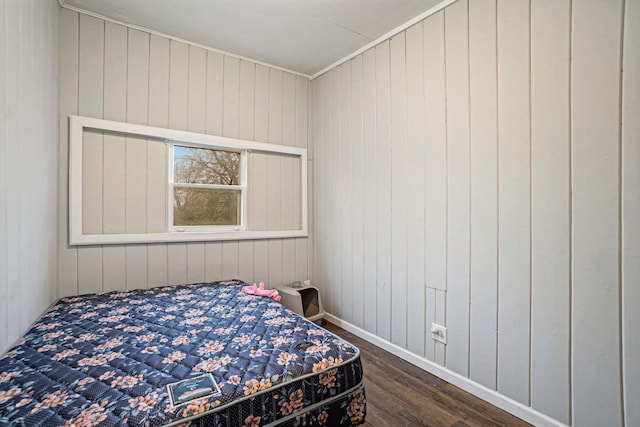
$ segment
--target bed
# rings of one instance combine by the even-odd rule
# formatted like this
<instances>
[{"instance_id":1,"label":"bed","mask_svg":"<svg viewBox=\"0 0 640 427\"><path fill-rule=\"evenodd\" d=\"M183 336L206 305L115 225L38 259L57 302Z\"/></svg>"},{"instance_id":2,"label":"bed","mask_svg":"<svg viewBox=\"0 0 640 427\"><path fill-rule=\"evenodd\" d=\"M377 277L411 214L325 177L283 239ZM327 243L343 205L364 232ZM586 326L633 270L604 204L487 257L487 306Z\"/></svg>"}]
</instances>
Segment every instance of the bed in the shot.
<instances>
[{"instance_id":1,"label":"bed","mask_svg":"<svg viewBox=\"0 0 640 427\"><path fill-rule=\"evenodd\" d=\"M309 426L313 425L350 426L363 424L366 411L362 368L358 348L268 298L242 293L243 281L231 281L173 286L63 298L42 316L15 346L9 349L0 362L0 425L137 426Z\"/></svg>"}]
</instances>

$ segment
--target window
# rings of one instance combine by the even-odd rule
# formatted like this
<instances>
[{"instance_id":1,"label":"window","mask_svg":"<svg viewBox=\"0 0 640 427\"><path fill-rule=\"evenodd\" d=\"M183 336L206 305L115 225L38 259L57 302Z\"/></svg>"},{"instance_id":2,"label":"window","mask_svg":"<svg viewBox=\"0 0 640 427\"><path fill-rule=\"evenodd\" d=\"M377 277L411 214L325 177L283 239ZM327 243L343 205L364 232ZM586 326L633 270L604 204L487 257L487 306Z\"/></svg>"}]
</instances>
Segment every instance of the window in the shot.
<instances>
[{"instance_id":1,"label":"window","mask_svg":"<svg viewBox=\"0 0 640 427\"><path fill-rule=\"evenodd\" d=\"M230 229L239 230L244 228L243 211L246 200L246 150L239 151L171 144L170 179L170 213L169 230L179 231L194 230L214 230Z\"/></svg>"},{"instance_id":2,"label":"window","mask_svg":"<svg viewBox=\"0 0 640 427\"><path fill-rule=\"evenodd\" d=\"M105 120L71 115L69 125L69 241L71 245L98 245L140 243L204 241L307 237L307 217L307 154L306 149Z\"/></svg>"}]
</instances>

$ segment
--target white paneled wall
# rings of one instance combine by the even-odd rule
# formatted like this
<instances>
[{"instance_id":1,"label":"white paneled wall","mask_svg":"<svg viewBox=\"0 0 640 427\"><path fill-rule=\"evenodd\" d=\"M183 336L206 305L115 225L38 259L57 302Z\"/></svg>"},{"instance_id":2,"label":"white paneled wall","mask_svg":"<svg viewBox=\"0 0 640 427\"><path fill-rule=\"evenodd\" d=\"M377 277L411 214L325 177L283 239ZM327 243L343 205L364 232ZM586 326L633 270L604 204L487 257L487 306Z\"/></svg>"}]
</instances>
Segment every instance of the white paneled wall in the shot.
<instances>
[{"instance_id":1,"label":"white paneled wall","mask_svg":"<svg viewBox=\"0 0 640 427\"><path fill-rule=\"evenodd\" d=\"M309 278L308 238L271 240L70 247L67 243L68 116L73 114L307 148L308 79L228 56L65 9L61 11L60 58L61 64L60 93L60 222L60 294L65 295L181 283L237 278L250 282L263 281L272 286ZM167 151L159 144L148 144L143 140L94 133L85 137L85 146L93 144L96 149L85 149L85 175L95 175L95 179L87 179L84 191L86 227L99 230L160 231L166 228L166 201L165 197L166 167L155 167L164 163ZM273 156L252 156L250 167L260 176L269 176L250 192L255 218L264 218L264 228L291 225L300 201L276 197L293 193L293 177L300 174L299 167Z\"/></svg>"},{"instance_id":2,"label":"white paneled wall","mask_svg":"<svg viewBox=\"0 0 640 427\"><path fill-rule=\"evenodd\" d=\"M640 8L637 1L541 0L462 0L312 81L315 153L315 281L322 289L327 310L357 332L384 343L414 361L467 378L466 383L505 406L528 414L537 423L557 422L579 426L639 425L640 352L639 317L640 189L639 108ZM448 345L434 344L428 332L432 321L448 326Z\"/></svg>"},{"instance_id":3,"label":"white paneled wall","mask_svg":"<svg viewBox=\"0 0 640 427\"><path fill-rule=\"evenodd\" d=\"M58 62L58 24L59 6L55 0L30 1L0 0L0 313L0 353L4 352L56 298L57 246L57 148L54 142L57 134Z\"/></svg>"}]
</instances>

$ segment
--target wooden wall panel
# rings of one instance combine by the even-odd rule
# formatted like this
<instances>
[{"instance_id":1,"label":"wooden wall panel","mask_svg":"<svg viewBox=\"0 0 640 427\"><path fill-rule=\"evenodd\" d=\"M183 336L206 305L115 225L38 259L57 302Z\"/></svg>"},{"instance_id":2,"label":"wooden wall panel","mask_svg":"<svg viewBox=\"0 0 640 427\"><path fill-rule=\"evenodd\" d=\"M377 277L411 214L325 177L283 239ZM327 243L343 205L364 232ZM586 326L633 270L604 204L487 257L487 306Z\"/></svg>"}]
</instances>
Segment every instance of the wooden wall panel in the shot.
<instances>
[{"instance_id":1,"label":"wooden wall panel","mask_svg":"<svg viewBox=\"0 0 640 427\"><path fill-rule=\"evenodd\" d=\"M68 116L78 114L78 103L79 43L78 39L79 29L79 15L63 8L60 12L59 25L59 60L60 68L59 93L67 95L59 97L59 140L58 171L59 175L58 184L58 237L59 241L58 250L58 295L72 295L78 293L77 266L77 248L68 246L68 164L69 152L67 140L68 136Z\"/></svg>"},{"instance_id":2,"label":"wooden wall panel","mask_svg":"<svg viewBox=\"0 0 640 427\"><path fill-rule=\"evenodd\" d=\"M427 171L425 167L426 159L426 135L424 127L425 109L424 80L424 45L423 24L419 23L406 31L406 57L407 79L406 87L407 107L407 148L406 159L407 179L406 186L414 191L407 191L407 322L407 349L421 356L425 356L425 344L427 327L426 311L425 244L425 188Z\"/></svg>"},{"instance_id":3,"label":"wooden wall panel","mask_svg":"<svg viewBox=\"0 0 640 427\"><path fill-rule=\"evenodd\" d=\"M625 2L624 37L622 103L622 183L622 316L624 411L626 425L640 425L640 408L637 404L637 398L640 394L640 361L637 356L640 352L640 335L637 331L637 327L640 323L640 285L640 224L638 220L640 216L640 162L640 123L636 118L640 116L640 29L636 23L640 21L640 2Z\"/></svg>"},{"instance_id":4,"label":"wooden wall panel","mask_svg":"<svg viewBox=\"0 0 640 427\"><path fill-rule=\"evenodd\" d=\"M255 104L256 66L254 63L244 60L240 62L239 115L240 115L239 134L240 139L254 140L255 130ZM210 84L216 85L216 83L208 79L207 86Z\"/></svg>"},{"instance_id":5,"label":"wooden wall panel","mask_svg":"<svg viewBox=\"0 0 640 427\"><path fill-rule=\"evenodd\" d=\"M334 283L340 287L342 296L341 302L342 308L342 317L348 321L352 321L353 314L352 265L352 254L353 256L351 213L353 196L351 174L352 169L351 108L351 62L349 61L339 67L339 77L338 88L340 96L339 101L339 118L340 146L337 152L339 163L338 174L342 191L336 194L337 200L336 210L340 213L336 225L340 229L341 243L341 257L338 266L338 280Z\"/></svg>"},{"instance_id":6,"label":"wooden wall panel","mask_svg":"<svg viewBox=\"0 0 640 427\"><path fill-rule=\"evenodd\" d=\"M496 217L498 212L497 175L498 170L497 125L496 17L496 4L495 0L469 2L469 10L470 140L471 223L470 306L469 375L471 379L492 389L496 389L497 321L497 282L498 234Z\"/></svg>"},{"instance_id":7,"label":"wooden wall panel","mask_svg":"<svg viewBox=\"0 0 640 427\"><path fill-rule=\"evenodd\" d=\"M280 183L280 209L281 227L284 229L290 229L295 228L294 221L294 215L297 211L294 206L296 202L296 197L293 193L294 189L294 182L299 179L299 174L294 177L294 165L297 163L295 158L283 156L281 156L280 161L281 176ZM295 76L290 74L285 73L283 76L282 93L282 104L283 108L282 115L282 137L281 144L291 146L295 146L296 121L296 97Z\"/></svg>"},{"instance_id":8,"label":"wooden wall panel","mask_svg":"<svg viewBox=\"0 0 640 427\"><path fill-rule=\"evenodd\" d=\"M372 49L364 53L362 66L363 142L363 173L363 200L364 266L364 272L363 279L365 288L364 293L364 329L372 333L377 333L377 225L377 172L376 95L376 61L375 50ZM320 211L316 215L316 222L321 220ZM321 149L320 144L316 144L316 151ZM316 162L322 160L316 156ZM321 180L316 175L316 182Z\"/></svg>"},{"instance_id":9,"label":"wooden wall panel","mask_svg":"<svg viewBox=\"0 0 640 427\"><path fill-rule=\"evenodd\" d=\"M444 12L440 12L426 19L423 25L424 41L424 49L425 119L426 149L428 154L426 160L426 168L429 172L426 179L425 208L426 230L425 262L427 285L436 289L447 290L446 271L446 259L447 247L446 232L447 228L446 207L446 182L447 148L445 86L445 61Z\"/></svg>"},{"instance_id":10,"label":"wooden wall panel","mask_svg":"<svg viewBox=\"0 0 640 427\"><path fill-rule=\"evenodd\" d=\"M166 210L166 204L160 205L159 197L149 191L162 191L166 182L166 167L161 171L165 163L164 150L159 143L137 138L126 138L126 172L126 231L131 230L146 232L151 228L160 227L159 220L164 220L165 216L160 213ZM140 124L147 124L149 119L150 57L150 34L129 28L128 35L127 58L127 83L126 122ZM120 246L126 254L126 289L134 289L148 287L148 254L147 245ZM150 224L149 212L155 207L159 212L152 213L152 223ZM149 181L156 177L163 180L158 183L153 183ZM149 202L156 203L150 206Z\"/></svg>"},{"instance_id":11,"label":"wooden wall panel","mask_svg":"<svg viewBox=\"0 0 640 427\"><path fill-rule=\"evenodd\" d=\"M57 281L55 277L58 247L54 242L58 223L56 192L57 156L50 143L57 131L57 110L56 103L58 78L57 60L58 44L57 22L59 9L56 3L5 1L0 2L0 20L3 24L0 33L0 98L2 102L0 109L0 214L0 352L4 353L51 303L56 293Z\"/></svg>"},{"instance_id":12,"label":"wooden wall panel","mask_svg":"<svg viewBox=\"0 0 640 427\"><path fill-rule=\"evenodd\" d=\"M123 233L126 229L126 160L127 140L122 136L105 134L103 138L103 159L102 182L103 192L101 204L104 233ZM128 36L126 27L108 22L104 23L104 93L103 118L110 120L125 121L127 113L127 79L128 53L127 44ZM116 245L102 248L103 291L121 290L126 288L126 251L124 246Z\"/></svg>"},{"instance_id":13,"label":"wooden wall panel","mask_svg":"<svg viewBox=\"0 0 640 427\"><path fill-rule=\"evenodd\" d=\"M445 10L446 97L447 119L447 240L447 291L446 326L457 333L449 335L446 350L446 367L464 376L468 376L469 360L469 301L470 279L469 275L470 253L470 200L469 161L470 157L469 136L469 112L468 35L457 30L468 26L467 1L460 1Z\"/></svg>"},{"instance_id":14,"label":"wooden wall panel","mask_svg":"<svg viewBox=\"0 0 640 427\"><path fill-rule=\"evenodd\" d=\"M352 152L351 157L352 163L351 172L352 194L351 224L352 240L352 302L353 306L352 323L360 327L364 327L364 315L366 308L364 304L366 286L364 280L364 242L363 197L363 170L364 166L363 157L364 150L363 129L363 61L361 55L352 61L351 68L351 116L353 125L351 130Z\"/></svg>"},{"instance_id":15,"label":"wooden wall panel","mask_svg":"<svg viewBox=\"0 0 640 427\"><path fill-rule=\"evenodd\" d=\"M223 114L222 129L222 135L228 137L237 138L239 131L239 109L240 59L229 57L224 57L223 76L223 99L222 110Z\"/></svg>"},{"instance_id":16,"label":"wooden wall panel","mask_svg":"<svg viewBox=\"0 0 640 427\"><path fill-rule=\"evenodd\" d=\"M531 207L532 211L531 272L531 405L561 421L570 424L570 386L571 382L570 347L570 232L570 101L569 97L570 67L569 51L570 39L569 27L565 24L570 21L570 1L539 1L531 3Z\"/></svg>"},{"instance_id":17,"label":"wooden wall panel","mask_svg":"<svg viewBox=\"0 0 640 427\"><path fill-rule=\"evenodd\" d=\"M103 87L104 57L102 49L95 49L95 45L104 46L104 21L81 14L79 24L79 47L78 58L79 68L78 95L78 114L98 118L103 117ZM84 232L99 232L102 228L102 185L98 183L102 180L103 160L103 139L101 134L93 132L86 134L84 139L83 156L83 228ZM103 287L102 252L101 246L87 247L78 248L78 277L80 293L101 292Z\"/></svg>"},{"instance_id":18,"label":"wooden wall panel","mask_svg":"<svg viewBox=\"0 0 640 427\"><path fill-rule=\"evenodd\" d=\"M150 126L168 127L169 110L170 52L170 40L150 34L149 45L149 90L147 119ZM149 215L147 227L148 231L157 231L164 230L166 226L167 203L165 198L158 195L165 194L167 168L154 165L166 164L167 149L165 144L157 143L149 143L147 154L148 177L147 182L147 203ZM168 278L168 244L163 244L147 245L147 287L153 287L169 283ZM130 275L132 269L127 269Z\"/></svg>"},{"instance_id":19,"label":"wooden wall panel","mask_svg":"<svg viewBox=\"0 0 640 427\"><path fill-rule=\"evenodd\" d=\"M108 134L104 136L102 183L103 195L101 203L103 223L102 228L102 233L124 233L126 225L125 195L126 191L125 162L127 145L123 136ZM107 22L105 26L104 55L104 112L103 117L108 120L125 121L127 113L127 27Z\"/></svg>"},{"instance_id":20,"label":"wooden wall panel","mask_svg":"<svg viewBox=\"0 0 640 427\"><path fill-rule=\"evenodd\" d=\"M341 125L340 118L341 114L340 103L340 69L336 68L329 73L330 87L330 132L331 144L328 157L327 172L335 177L342 177L340 167L341 163L340 152L341 142L340 137ZM328 279L332 297L329 301L329 306L333 312L342 317L343 291L341 284L342 256L342 238L340 233L336 238L329 241L328 251L329 259ZM329 186L328 191L327 205L332 207L329 212L330 218L329 226L331 230L342 230L341 217L341 207L342 193Z\"/></svg>"},{"instance_id":21,"label":"wooden wall panel","mask_svg":"<svg viewBox=\"0 0 640 427\"><path fill-rule=\"evenodd\" d=\"M217 52L208 51L207 54L207 70L206 93L206 134L222 136L223 105L224 95L223 96L224 56Z\"/></svg>"},{"instance_id":22,"label":"wooden wall panel","mask_svg":"<svg viewBox=\"0 0 640 427\"><path fill-rule=\"evenodd\" d=\"M79 30L79 68L84 71L79 75L79 83L78 108L81 115L99 118L103 118L103 88L104 56L102 50L93 49L95 45L104 46L104 21L82 15L80 19ZM102 199L103 141L102 134L97 132L86 132L83 141L83 194L83 231L87 233L102 232Z\"/></svg>"},{"instance_id":23,"label":"wooden wall panel","mask_svg":"<svg viewBox=\"0 0 640 427\"><path fill-rule=\"evenodd\" d=\"M218 280L223 277L222 272L222 242L207 242L205 245L205 281L213 281Z\"/></svg>"},{"instance_id":24,"label":"wooden wall panel","mask_svg":"<svg viewBox=\"0 0 640 427\"><path fill-rule=\"evenodd\" d=\"M258 179L258 176L265 176L268 172L268 161L266 155L257 153L250 154L250 160L252 167L250 174L250 181L253 187L252 194L252 198L253 202L251 208L253 211L250 215L250 221L255 230L268 230L268 216L256 214L259 212L268 212L268 197L267 180L263 179ZM269 69L263 66L256 66L255 75L255 123L254 130L256 141L264 142L268 142L269 134Z\"/></svg>"},{"instance_id":25,"label":"wooden wall panel","mask_svg":"<svg viewBox=\"0 0 640 427\"><path fill-rule=\"evenodd\" d=\"M238 242L222 242L222 277L231 278L238 278Z\"/></svg>"},{"instance_id":26,"label":"wooden wall panel","mask_svg":"<svg viewBox=\"0 0 640 427\"><path fill-rule=\"evenodd\" d=\"M268 229L281 228L282 224L281 207L281 161L279 157L269 155L267 161L267 223ZM269 75L269 99L268 122L269 127L268 136L268 143L282 144L283 112L282 105L283 73L276 70L270 70Z\"/></svg>"},{"instance_id":27,"label":"wooden wall panel","mask_svg":"<svg viewBox=\"0 0 640 427\"><path fill-rule=\"evenodd\" d=\"M525 404L529 403L530 313L531 248L530 197L531 180L530 167L530 101L529 52L522 47L529 45L529 0L517 1L499 1L497 7L498 18L497 33L498 111L498 147L499 153L498 166L499 216L498 231L499 235L498 306L498 391Z\"/></svg>"},{"instance_id":28,"label":"wooden wall panel","mask_svg":"<svg viewBox=\"0 0 640 427\"><path fill-rule=\"evenodd\" d=\"M188 106L187 131L200 133L204 133L206 129L206 82L207 74L206 70L207 54L206 50L198 47L190 46L189 51ZM191 242L187 244L187 282L192 283L203 282L205 274L205 242Z\"/></svg>"},{"instance_id":29,"label":"wooden wall panel","mask_svg":"<svg viewBox=\"0 0 640 427\"><path fill-rule=\"evenodd\" d=\"M269 78L268 143L283 144L283 72L275 69L269 69ZM281 182L282 178L281 159L277 156L269 155L267 161L267 193L268 197L267 204L267 223L269 228L282 228ZM268 241L268 280L266 284L271 287L282 284L282 239L277 239Z\"/></svg>"},{"instance_id":30,"label":"wooden wall panel","mask_svg":"<svg viewBox=\"0 0 640 427\"><path fill-rule=\"evenodd\" d=\"M620 308L620 131L620 62L622 23L622 1L595 2L574 1L572 7L572 58L571 101L572 117L571 129L572 147L572 318L573 424L578 425L622 425Z\"/></svg>"},{"instance_id":31,"label":"wooden wall panel","mask_svg":"<svg viewBox=\"0 0 640 427\"><path fill-rule=\"evenodd\" d=\"M326 155L327 144L324 135L325 128L328 128L327 107L328 105L326 101L328 92L325 88L327 79L326 74L316 80L312 86L311 91L315 115L312 140L323 143L316 146L313 154L314 178L314 206L326 206L326 187L329 183L325 176L325 170L328 159ZM317 215L313 223L314 233L314 256L313 260L314 268L313 281L319 289L325 310L329 308L328 299L330 291L326 285L326 268L329 264L326 260L326 247L324 243L326 238L326 225L329 215Z\"/></svg>"},{"instance_id":32,"label":"wooden wall panel","mask_svg":"<svg viewBox=\"0 0 640 427\"><path fill-rule=\"evenodd\" d=\"M66 217L67 144L66 123L69 114L79 114L162 127L307 147L308 81L278 70L145 32L65 10L61 14L65 25L60 35L65 44L61 54L65 59L60 106L63 115L60 145L62 154L60 184L64 183L65 194L61 201L61 213ZM67 230L66 220L60 222L60 247L63 253L60 259L60 288L63 295L115 289L134 288L229 278L270 280L277 286L283 281L303 280L309 277L307 239L212 243L121 245L93 247L66 248ZM135 231L165 231L167 218L166 184L167 178L167 147L160 142L97 134L89 142L88 155L97 166L91 172L107 178L90 190L93 198L102 200L96 208L101 212L89 221L88 227L97 227L110 232ZM270 169L274 177L270 184L250 176L251 182L265 183L265 190L250 194L258 212L267 214L270 201L272 205L270 221L276 225L286 223L292 228L293 218L300 209L300 189L292 185L294 173L300 174L300 162L264 157L250 164L262 176L269 172L269 162L278 162ZM249 212L249 220L255 223L264 220L264 230L269 225L267 216ZM102 194L96 189L104 187Z\"/></svg>"},{"instance_id":33,"label":"wooden wall panel","mask_svg":"<svg viewBox=\"0 0 640 427\"><path fill-rule=\"evenodd\" d=\"M310 279L313 275L313 262L309 259L312 255L312 248L308 244L315 238L313 225L315 220L313 208L314 198L314 186L313 149L311 130L314 122L309 118L314 112L310 105L310 87L309 80L300 76L296 76L295 83L295 146L308 149L307 170L308 176L307 210L309 229L309 238L295 238L296 256L296 266L295 277ZM298 229L301 225L301 217L302 201L296 198L294 206L294 227ZM294 179L294 186L293 190L295 195L301 194L298 180ZM302 165L294 164L294 177L300 176Z\"/></svg>"},{"instance_id":34,"label":"wooden wall panel","mask_svg":"<svg viewBox=\"0 0 640 427\"><path fill-rule=\"evenodd\" d=\"M401 33L390 40L391 115L391 169L392 173L391 186L391 220L392 224L391 233L391 342L406 348L407 340L407 211L409 195L408 190L410 183L408 178L407 161L407 89L406 52L405 33Z\"/></svg>"},{"instance_id":35,"label":"wooden wall panel","mask_svg":"<svg viewBox=\"0 0 640 427\"><path fill-rule=\"evenodd\" d=\"M169 55L170 60L169 67L169 97L168 120L168 127L173 129L182 130L188 130L189 82L189 45L184 43L171 40L170 45ZM168 283L173 284L187 283L187 244L183 243L167 244L167 259Z\"/></svg>"},{"instance_id":36,"label":"wooden wall panel","mask_svg":"<svg viewBox=\"0 0 640 427\"><path fill-rule=\"evenodd\" d=\"M7 227L3 225L0 228L0 347L0 351L4 351L9 346L8 331L8 314L9 308L5 302L8 300L8 277L6 273L8 271L7 258L9 247L7 238L8 232ZM0 103L0 118L2 118L3 129L0 132L0 169L6 172L9 162L8 150L7 124L4 117L7 117L6 102ZM3 28L0 32L0 66L3 71L0 80L0 99L7 99L7 87L6 82L8 76L4 70L7 69L6 65L9 60L8 55L6 30ZM0 204L6 206L8 202L7 198L8 182L8 176L3 172L0 176ZM6 22L6 0L0 0L0 22ZM7 209L0 209L0 224L6 224L7 218Z\"/></svg>"},{"instance_id":37,"label":"wooden wall panel","mask_svg":"<svg viewBox=\"0 0 640 427\"><path fill-rule=\"evenodd\" d=\"M239 138L253 140L255 133L255 64L241 59L239 74ZM254 253L254 241L240 241L238 245L238 277L250 284L255 282L254 267L255 262ZM250 154L248 161L250 177L253 176L253 160ZM254 188L250 185L247 195L247 200L253 200L253 194ZM250 225L254 216L254 212L247 212ZM220 272L217 277L223 277ZM254 207L250 205L250 211ZM252 182L251 178L248 182Z\"/></svg>"},{"instance_id":38,"label":"wooden wall panel","mask_svg":"<svg viewBox=\"0 0 640 427\"><path fill-rule=\"evenodd\" d=\"M426 142L425 177L425 277L427 288L426 320L425 331L430 331L431 325L436 319L436 290L446 290L447 284L447 153L445 74L445 46L444 13L442 11L423 21L425 119L424 124ZM425 339L426 353L428 359L444 364L445 346L431 339Z\"/></svg>"},{"instance_id":39,"label":"wooden wall panel","mask_svg":"<svg viewBox=\"0 0 640 427\"><path fill-rule=\"evenodd\" d=\"M183 284L187 282L187 245L182 243L167 243L167 257L166 261L167 269L167 284Z\"/></svg>"},{"instance_id":40,"label":"wooden wall panel","mask_svg":"<svg viewBox=\"0 0 640 427\"><path fill-rule=\"evenodd\" d=\"M33 47L33 41L37 34L36 29L29 29L34 13L31 2L20 6L17 24L19 51L15 64L20 76L28 76L31 72L32 60L34 56ZM26 293L15 292L19 294L12 304L12 310L17 310L17 316L11 316L10 319L19 319L20 324L27 324L30 316L30 304L28 296L32 293L30 262L31 254L25 245L18 245L18 255L16 268L19 272L20 282L24 283L23 287ZM33 136L33 130L29 123L29 112L32 99L33 85L22 85L19 90L18 101L13 113L17 115L17 123L16 130L20 140L29 141ZM20 189L14 187L11 192L15 195L19 190L17 201L13 203L20 215L19 220L13 223L20 238L26 242L31 241L31 227L29 226L31 206L31 189L27 187ZM28 169L27 164L29 158L33 156L31 152L31 144L22 143L17 146L17 152L21 161L17 164L14 176L20 181L25 181L31 178L27 173Z\"/></svg>"},{"instance_id":41,"label":"wooden wall panel","mask_svg":"<svg viewBox=\"0 0 640 427\"><path fill-rule=\"evenodd\" d=\"M461 0L313 80L314 113L315 215L316 242L314 279L322 286L327 310L350 323L349 328L374 334L414 362L423 357L467 378L469 386L524 414L536 426L554 422L571 425L635 425L639 416L633 401L640 387L636 355L640 344L637 332L638 280L638 174L640 163L637 146L638 62L637 2L573 0ZM435 344L428 334L432 321L448 327L448 345ZM350 179L345 183L341 162L351 166ZM364 290L356 272L362 262ZM362 216L355 211L362 192ZM362 161L362 182L358 177Z\"/></svg>"},{"instance_id":42,"label":"wooden wall panel","mask_svg":"<svg viewBox=\"0 0 640 427\"><path fill-rule=\"evenodd\" d=\"M381 44L375 48L376 60L376 117L377 183L377 233L377 270L376 274L377 278L376 286L377 294L377 326L376 335L388 340L391 338L391 308L389 302L391 298L391 204L392 200L391 191L391 141L390 114L391 110L390 89L390 45L388 41Z\"/></svg>"}]
</instances>

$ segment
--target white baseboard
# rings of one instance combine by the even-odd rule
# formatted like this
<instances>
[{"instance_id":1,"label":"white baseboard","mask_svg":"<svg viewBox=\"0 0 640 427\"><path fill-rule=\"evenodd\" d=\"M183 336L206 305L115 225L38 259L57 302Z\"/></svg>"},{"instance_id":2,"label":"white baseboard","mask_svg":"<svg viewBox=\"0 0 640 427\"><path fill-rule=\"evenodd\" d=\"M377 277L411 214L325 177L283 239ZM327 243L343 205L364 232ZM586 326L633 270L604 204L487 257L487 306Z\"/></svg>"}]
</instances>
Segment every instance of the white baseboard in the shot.
<instances>
[{"instance_id":1,"label":"white baseboard","mask_svg":"<svg viewBox=\"0 0 640 427\"><path fill-rule=\"evenodd\" d=\"M381 338L361 328L347 322L327 312L324 318L330 322L387 351L416 366L474 395L487 402L508 412L536 426L568 427L567 425L510 398L454 372L449 370L388 341Z\"/></svg>"}]
</instances>

